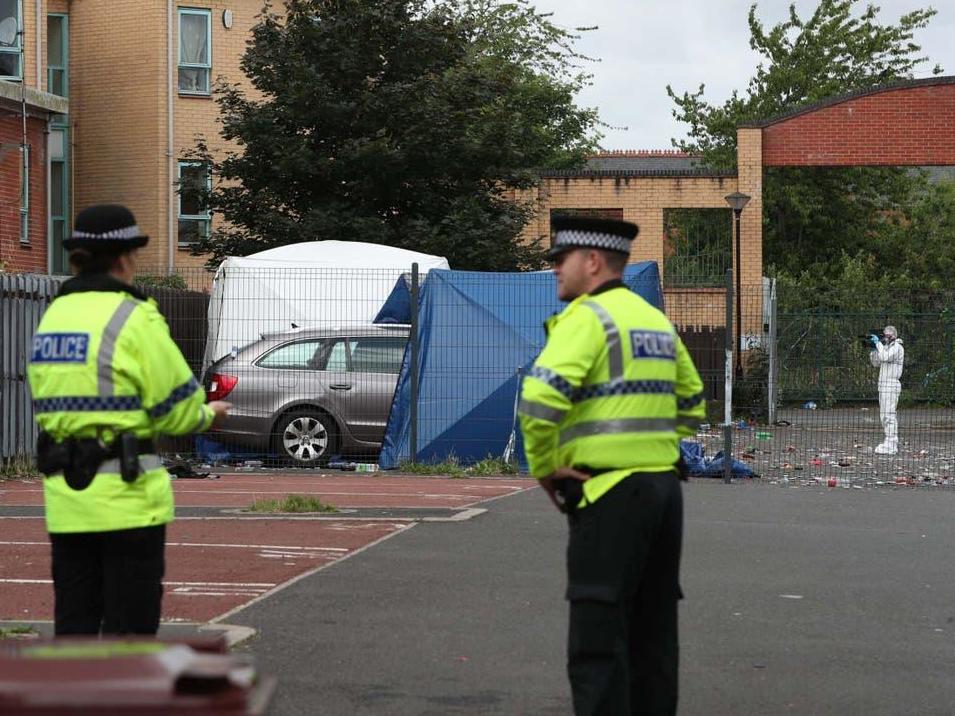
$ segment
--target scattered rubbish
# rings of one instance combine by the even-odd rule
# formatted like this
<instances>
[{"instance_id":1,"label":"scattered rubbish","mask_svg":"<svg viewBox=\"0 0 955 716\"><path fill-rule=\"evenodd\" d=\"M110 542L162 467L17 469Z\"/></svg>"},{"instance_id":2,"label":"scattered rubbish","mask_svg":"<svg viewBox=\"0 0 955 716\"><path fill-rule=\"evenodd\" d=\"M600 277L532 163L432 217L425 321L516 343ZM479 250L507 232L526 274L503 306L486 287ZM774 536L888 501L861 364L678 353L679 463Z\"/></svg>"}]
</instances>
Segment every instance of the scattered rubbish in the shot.
<instances>
[{"instance_id":1,"label":"scattered rubbish","mask_svg":"<svg viewBox=\"0 0 955 716\"><path fill-rule=\"evenodd\" d=\"M831 488L836 487L837 485L837 480L834 478L829 478L827 482L827 486Z\"/></svg>"},{"instance_id":2,"label":"scattered rubbish","mask_svg":"<svg viewBox=\"0 0 955 716\"><path fill-rule=\"evenodd\" d=\"M699 432L709 432L711 429L711 425L708 423L702 423L699 427Z\"/></svg>"},{"instance_id":3,"label":"scattered rubbish","mask_svg":"<svg viewBox=\"0 0 955 716\"><path fill-rule=\"evenodd\" d=\"M200 472L196 469L196 461L183 458L177 454L172 458L167 458L162 461L172 479L203 479L207 478L218 479L219 475L212 475L210 471ZM207 464L200 467L205 468L209 467Z\"/></svg>"},{"instance_id":4,"label":"scattered rubbish","mask_svg":"<svg viewBox=\"0 0 955 716\"><path fill-rule=\"evenodd\" d=\"M791 453L795 453L797 449L794 445L788 445L786 449L786 452Z\"/></svg>"},{"instance_id":5,"label":"scattered rubbish","mask_svg":"<svg viewBox=\"0 0 955 716\"><path fill-rule=\"evenodd\" d=\"M792 425L791 421L785 420L778 420L773 423L773 425L780 427L791 427Z\"/></svg>"},{"instance_id":6,"label":"scattered rubbish","mask_svg":"<svg viewBox=\"0 0 955 716\"><path fill-rule=\"evenodd\" d=\"M353 462L337 461L329 462L327 466L328 468L346 471L355 471L357 468L357 464Z\"/></svg>"},{"instance_id":7,"label":"scattered rubbish","mask_svg":"<svg viewBox=\"0 0 955 716\"><path fill-rule=\"evenodd\" d=\"M755 436L757 440L770 440L772 437L772 433L767 431L756 431Z\"/></svg>"},{"instance_id":8,"label":"scattered rubbish","mask_svg":"<svg viewBox=\"0 0 955 716\"><path fill-rule=\"evenodd\" d=\"M737 429L741 430L745 430L750 429L751 426L749 424L746 420L741 419L736 425Z\"/></svg>"},{"instance_id":9,"label":"scattered rubbish","mask_svg":"<svg viewBox=\"0 0 955 716\"><path fill-rule=\"evenodd\" d=\"M817 408L817 404L813 401L808 401L803 405L803 409L810 410L816 410Z\"/></svg>"},{"instance_id":10,"label":"scattered rubbish","mask_svg":"<svg viewBox=\"0 0 955 716\"><path fill-rule=\"evenodd\" d=\"M852 465L851 461L850 461L846 459L842 459L844 460L839 460L837 464L840 467L849 467Z\"/></svg>"},{"instance_id":11,"label":"scattered rubbish","mask_svg":"<svg viewBox=\"0 0 955 716\"><path fill-rule=\"evenodd\" d=\"M820 467L824 464L822 460L818 458L814 458L809 461L809 465L816 467Z\"/></svg>"}]
</instances>

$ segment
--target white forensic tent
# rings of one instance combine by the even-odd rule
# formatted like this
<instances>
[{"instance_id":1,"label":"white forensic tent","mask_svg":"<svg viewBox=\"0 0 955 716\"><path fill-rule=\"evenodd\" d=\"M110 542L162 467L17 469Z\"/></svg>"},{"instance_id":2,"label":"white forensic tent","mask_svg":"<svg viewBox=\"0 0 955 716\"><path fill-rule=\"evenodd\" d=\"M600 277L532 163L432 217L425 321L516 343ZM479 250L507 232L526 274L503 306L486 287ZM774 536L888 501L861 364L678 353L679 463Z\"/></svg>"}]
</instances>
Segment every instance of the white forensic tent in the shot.
<instances>
[{"instance_id":1,"label":"white forensic tent","mask_svg":"<svg viewBox=\"0 0 955 716\"><path fill-rule=\"evenodd\" d=\"M446 258L388 246L361 242L327 240L286 245L244 257L229 257L219 266L213 281L208 313L209 331L204 355L203 368L232 351L256 340L264 333L286 331L294 328L327 327L371 323L401 275L411 271L413 263L417 263L422 277L432 268L450 269Z\"/></svg>"}]
</instances>

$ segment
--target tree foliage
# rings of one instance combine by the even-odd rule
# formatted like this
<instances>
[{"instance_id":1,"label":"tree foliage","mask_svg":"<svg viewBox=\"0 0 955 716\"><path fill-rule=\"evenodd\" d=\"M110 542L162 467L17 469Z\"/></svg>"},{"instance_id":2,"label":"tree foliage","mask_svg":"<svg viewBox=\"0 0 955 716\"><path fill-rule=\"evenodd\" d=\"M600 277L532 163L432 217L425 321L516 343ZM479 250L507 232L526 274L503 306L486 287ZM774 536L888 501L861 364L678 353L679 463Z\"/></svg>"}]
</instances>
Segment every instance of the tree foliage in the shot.
<instances>
[{"instance_id":1,"label":"tree foliage","mask_svg":"<svg viewBox=\"0 0 955 716\"><path fill-rule=\"evenodd\" d=\"M702 156L707 165L719 168L736 167L736 130L740 124L769 118L807 103L912 77L917 69L927 62L913 36L936 15L933 9L919 9L904 15L894 24L882 24L877 6L860 7L858 0L821 0L810 16L804 20L791 5L788 18L767 30L759 19L755 3L749 10L750 47L762 58L745 91L736 91L720 106L704 100L705 87L678 95L670 86L667 91L675 103L674 116L689 126L687 140L673 142L683 150ZM812 167L808 168L768 168L764 173L764 260L771 270L822 286L852 269L845 261L860 262L875 273L898 270L900 255L891 251L889 237L896 235L891 216L906 222L907 211L928 191L924 179L911 171L892 167L861 167L839 168ZM895 243L895 249L912 250Z\"/></svg>"},{"instance_id":2,"label":"tree foliage","mask_svg":"<svg viewBox=\"0 0 955 716\"><path fill-rule=\"evenodd\" d=\"M208 140L201 138L192 157L211 163L216 181L205 197L209 208L226 220L210 237L196 244L194 252L208 254L212 266L228 255L243 255L283 244L324 239L367 241L445 255L456 269L510 270L540 263L541 248L522 244L517 237L537 207L512 198L537 185L539 169L577 167L595 146L596 111L577 107L573 97L589 80L573 47L577 34L558 27L523 0L504 4L491 0L287 0L280 13L266 5L241 64L254 90L219 83L216 93L224 139L238 147L215 162Z\"/></svg>"}]
</instances>

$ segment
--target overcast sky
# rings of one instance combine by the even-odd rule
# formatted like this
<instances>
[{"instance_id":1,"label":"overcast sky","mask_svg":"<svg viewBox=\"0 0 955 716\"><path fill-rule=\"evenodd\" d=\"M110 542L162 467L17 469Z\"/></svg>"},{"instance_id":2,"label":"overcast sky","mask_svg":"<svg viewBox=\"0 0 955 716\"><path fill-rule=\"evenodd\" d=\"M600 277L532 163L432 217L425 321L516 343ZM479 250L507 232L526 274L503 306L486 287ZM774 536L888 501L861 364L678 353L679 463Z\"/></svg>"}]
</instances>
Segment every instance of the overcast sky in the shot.
<instances>
[{"instance_id":1,"label":"overcast sky","mask_svg":"<svg viewBox=\"0 0 955 716\"><path fill-rule=\"evenodd\" d=\"M602 120L616 129L604 129L603 146L608 149L670 149L671 139L685 137L685 126L672 117L673 104L665 92L668 82L677 93L695 90L701 82L706 84L706 97L712 104L722 103L734 89L744 90L757 62L757 54L750 50L747 14L752 0L537 0L533 3L541 10L554 12L553 21L563 27L600 26L597 30L586 33L577 46L584 54L601 60L589 66L594 83L580 94L579 103L598 108ZM880 23L896 23L901 15L930 5L938 10L929 27L917 33L914 39L931 61L920 68L917 77L928 77L934 64L940 63L946 75L955 74L955 1L881 0ZM766 29L787 18L790 0L758 0L758 13ZM795 0L801 18L807 18L818 4L817 0Z\"/></svg>"}]
</instances>

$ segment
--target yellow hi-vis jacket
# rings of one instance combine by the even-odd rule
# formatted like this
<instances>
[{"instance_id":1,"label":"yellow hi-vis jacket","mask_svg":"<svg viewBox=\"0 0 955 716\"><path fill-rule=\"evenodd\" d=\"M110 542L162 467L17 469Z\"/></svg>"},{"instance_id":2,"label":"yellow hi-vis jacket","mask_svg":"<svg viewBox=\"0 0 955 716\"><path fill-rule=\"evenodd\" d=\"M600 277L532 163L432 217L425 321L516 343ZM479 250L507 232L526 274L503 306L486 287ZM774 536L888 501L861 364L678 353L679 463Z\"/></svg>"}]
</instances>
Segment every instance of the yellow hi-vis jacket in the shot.
<instances>
[{"instance_id":1,"label":"yellow hi-vis jacket","mask_svg":"<svg viewBox=\"0 0 955 716\"><path fill-rule=\"evenodd\" d=\"M205 395L171 336L167 324L154 303L134 288L105 275L80 276L66 282L43 316L35 335L27 371L37 423L58 441L68 437L99 438L109 445L121 432L134 432L140 439L165 434L183 434L208 429L215 414L205 403ZM117 458L104 463L88 487L78 491L69 487L61 474L43 479L47 530L52 533L100 532L166 524L173 519L174 506L170 478L157 455L146 454L139 457L143 472L132 484L122 481Z\"/></svg>"},{"instance_id":2,"label":"yellow hi-vis jacket","mask_svg":"<svg viewBox=\"0 0 955 716\"><path fill-rule=\"evenodd\" d=\"M706 415L702 381L684 345L666 316L617 280L573 300L561 313L547 320L547 343L524 380L519 410L525 452L532 476L544 478L561 466L586 467L596 476L585 482L581 507L596 500L632 472L661 472L673 470L679 459L679 437L693 435Z\"/></svg>"}]
</instances>

